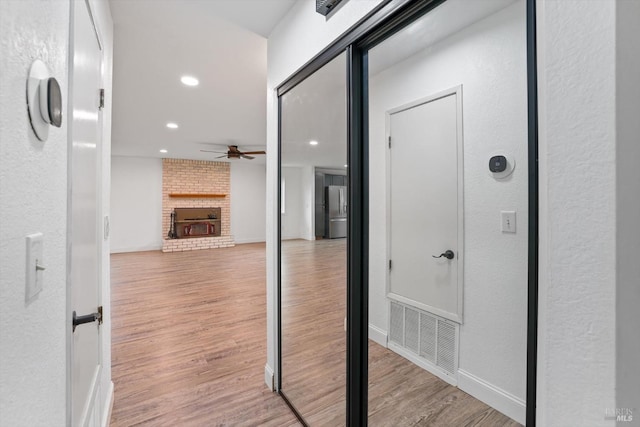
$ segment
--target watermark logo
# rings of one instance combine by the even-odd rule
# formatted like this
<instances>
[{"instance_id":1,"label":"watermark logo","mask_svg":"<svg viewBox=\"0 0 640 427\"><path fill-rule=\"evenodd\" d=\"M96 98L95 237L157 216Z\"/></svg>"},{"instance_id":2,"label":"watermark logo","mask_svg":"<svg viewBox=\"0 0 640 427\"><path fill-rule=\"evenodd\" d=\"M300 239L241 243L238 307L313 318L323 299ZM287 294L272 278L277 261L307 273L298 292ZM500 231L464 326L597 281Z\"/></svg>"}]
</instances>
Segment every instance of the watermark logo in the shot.
<instances>
[{"instance_id":1,"label":"watermark logo","mask_svg":"<svg viewBox=\"0 0 640 427\"><path fill-rule=\"evenodd\" d=\"M605 415L604 419L606 420L624 422L633 422L633 414L634 408L605 408Z\"/></svg>"}]
</instances>

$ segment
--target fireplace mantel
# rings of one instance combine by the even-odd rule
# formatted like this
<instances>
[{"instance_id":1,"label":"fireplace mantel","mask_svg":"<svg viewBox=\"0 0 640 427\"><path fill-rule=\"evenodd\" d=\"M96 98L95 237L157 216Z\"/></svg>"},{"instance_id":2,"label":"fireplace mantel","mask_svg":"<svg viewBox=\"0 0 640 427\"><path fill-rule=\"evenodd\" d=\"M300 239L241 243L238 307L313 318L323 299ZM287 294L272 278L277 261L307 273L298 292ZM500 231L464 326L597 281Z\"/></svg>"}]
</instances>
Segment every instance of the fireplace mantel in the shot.
<instances>
[{"instance_id":1,"label":"fireplace mantel","mask_svg":"<svg viewBox=\"0 0 640 427\"><path fill-rule=\"evenodd\" d=\"M200 193L169 193L169 197L174 198L223 198L227 196L226 194L222 194Z\"/></svg>"}]
</instances>

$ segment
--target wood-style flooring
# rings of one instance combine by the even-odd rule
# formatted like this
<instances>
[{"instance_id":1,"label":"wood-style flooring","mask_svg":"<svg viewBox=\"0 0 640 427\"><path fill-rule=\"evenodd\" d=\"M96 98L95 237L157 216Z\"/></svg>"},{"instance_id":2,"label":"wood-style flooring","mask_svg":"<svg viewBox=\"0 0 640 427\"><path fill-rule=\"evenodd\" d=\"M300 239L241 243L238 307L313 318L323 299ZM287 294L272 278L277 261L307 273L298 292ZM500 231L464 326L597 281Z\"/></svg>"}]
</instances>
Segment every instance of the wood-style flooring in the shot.
<instances>
[{"instance_id":1,"label":"wood-style flooring","mask_svg":"<svg viewBox=\"0 0 640 427\"><path fill-rule=\"evenodd\" d=\"M112 255L112 377L116 388L111 426L288 426L299 425L295 417L280 397L264 385L264 368L266 360L265 244L248 244L231 248L169 253L143 252Z\"/></svg>"},{"instance_id":2,"label":"wood-style flooring","mask_svg":"<svg viewBox=\"0 0 640 427\"><path fill-rule=\"evenodd\" d=\"M264 386L264 367L266 356L265 244L248 244L230 248L178 253L144 252L112 255L112 375L116 390L111 426L291 426L299 424L282 399ZM332 240L283 242L283 355L283 390L313 426L344 426L344 380L345 240ZM370 341L369 426L519 426L515 422L394 353Z\"/></svg>"}]
</instances>

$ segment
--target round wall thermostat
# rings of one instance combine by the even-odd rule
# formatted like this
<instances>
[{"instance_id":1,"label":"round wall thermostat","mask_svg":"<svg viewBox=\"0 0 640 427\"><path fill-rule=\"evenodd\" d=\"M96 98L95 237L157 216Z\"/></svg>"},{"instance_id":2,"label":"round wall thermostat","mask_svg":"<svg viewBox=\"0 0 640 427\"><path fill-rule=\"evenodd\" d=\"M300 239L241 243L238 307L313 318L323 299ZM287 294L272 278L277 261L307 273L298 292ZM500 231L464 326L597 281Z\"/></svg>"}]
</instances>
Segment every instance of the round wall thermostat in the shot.
<instances>
[{"instance_id":1,"label":"round wall thermostat","mask_svg":"<svg viewBox=\"0 0 640 427\"><path fill-rule=\"evenodd\" d=\"M62 96L60 87L56 79L50 76L47 66L40 60L35 60L31 66L27 82L27 108L31 126L37 138L43 142L47 140L50 125L61 127L62 123Z\"/></svg>"},{"instance_id":2,"label":"round wall thermostat","mask_svg":"<svg viewBox=\"0 0 640 427\"><path fill-rule=\"evenodd\" d=\"M491 156L488 163L489 173L496 179L503 179L507 177L512 173L515 168L515 159L511 156L507 154L501 153L503 154L496 154Z\"/></svg>"}]
</instances>

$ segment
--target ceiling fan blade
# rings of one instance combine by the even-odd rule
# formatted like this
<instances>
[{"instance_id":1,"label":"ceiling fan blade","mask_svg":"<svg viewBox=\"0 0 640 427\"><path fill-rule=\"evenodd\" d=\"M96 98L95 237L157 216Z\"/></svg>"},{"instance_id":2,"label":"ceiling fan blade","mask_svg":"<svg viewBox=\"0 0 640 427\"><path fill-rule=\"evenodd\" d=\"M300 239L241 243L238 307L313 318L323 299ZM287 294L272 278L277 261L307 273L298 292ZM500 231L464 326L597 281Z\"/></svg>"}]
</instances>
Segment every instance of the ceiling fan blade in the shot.
<instances>
[{"instance_id":1,"label":"ceiling fan blade","mask_svg":"<svg viewBox=\"0 0 640 427\"><path fill-rule=\"evenodd\" d=\"M226 158L228 158L228 155L224 154L226 155L223 155L215 157L215 159Z\"/></svg>"},{"instance_id":2,"label":"ceiling fan blade","mask_svg":"<svg viewBox=\"0 0 640 427\"><path fill-rule=\"evenodd\" d=\"M208 152L222 154L226 154L226 152L221 151L205 150L199 150L202 152Z\"/></svg>"},{"instance_id":3,"label":"ceiling fan blade","mask_svg":"<svg viewBox=\"0 0 640 427\"><path fill-rule=\"evenodd\" d=\"M266 154L266 151L246 151L248 152L244 152L244 154Z\"/></svg>"},{"instance_id":4,"label":"ceiling fan blade","mask_svg":"<svg viewBox=\"0 0 640 427\"><path fill-rule=\"evenodd\" d=\"M242 158L248 159L250 160L255 158L253 156L249 156L244 153L239 156Z\"/></svg>"}]
</instances>

